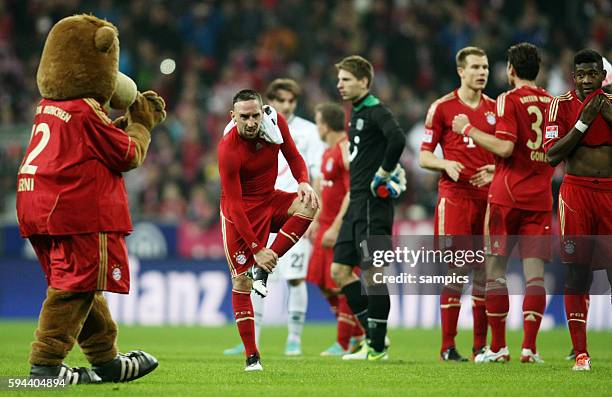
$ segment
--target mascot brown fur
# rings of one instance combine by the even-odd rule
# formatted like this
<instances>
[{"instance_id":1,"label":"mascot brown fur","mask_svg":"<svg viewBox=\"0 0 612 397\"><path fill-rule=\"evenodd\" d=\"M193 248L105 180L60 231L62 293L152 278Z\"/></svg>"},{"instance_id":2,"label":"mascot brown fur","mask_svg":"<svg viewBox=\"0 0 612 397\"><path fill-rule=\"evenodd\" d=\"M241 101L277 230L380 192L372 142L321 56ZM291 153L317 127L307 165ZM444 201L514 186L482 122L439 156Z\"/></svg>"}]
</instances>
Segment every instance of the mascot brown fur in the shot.
<instances>
[{"instance_id":1,"label":"mascot brown fur","mask_svg":"<svg viewBox=\"0 0 612 397\"><path fill-rule=\"evenodd\" d=\"M113 24L90 15L76 15L60 20L50 31L46 41L37 74L37 84L43 99L38 107L35 123L40 124L43 117L56 118L46 122L50 127L49 142L38 155L37 171L20 169L20 177L32 177L32 191L18 189L17 206L21 233L31 241L47 277L48 287L46 299L42 306L30 357L31 377L52 376L74 383L122 382L134 380L154 370L158 364L154 357L139 350L120 355L116 348L117 327L112 318L102 291L127 293L129 289L129 275L124 237L131 229L124 184L121 173L141 165L148 149L151 129L165 118L165 102L154 92L136 93L136 84L118 71L119 49L118 31ZM113 202L102 204L96 201L84 204L94 208L97 217L84 233L81 218L57 215L68 195L61 172L45 172L52 162L44 163L44 153L55 150L52 143L58 128L64 134L83 134L69 150L56 153L59 158L74 156L70 151L87 153L77 167L84 167L78 176L88 178L88 182L76 182L70 187L88 194L114 198ZM70 368L62 362L77 342L93 368ZM113 219L103 222L105 208L118 208L125 221L118 227ZM111 106L127 110L125 115L111 123L105 109ZM34 132L23 164L30 164L32 150L42 145ZM88 284L82 275L92 271L91 261L96 261L93 273L93 284ZM47 216L47 224L41 227L32 214ZM46 214L45 199L49 195L55 202ZM88 140L101 143L79 148L77 143ZM103 152L106 146L126 156ZM93 193L91 182L105 188ZM81 251L90 241L95 241L92 249ZM53 213L59 220L60 226L51 223ZM113 244L120 252L113 258ZM119 280L115 286L113 277Z\"/></svg>"}]
</instances>

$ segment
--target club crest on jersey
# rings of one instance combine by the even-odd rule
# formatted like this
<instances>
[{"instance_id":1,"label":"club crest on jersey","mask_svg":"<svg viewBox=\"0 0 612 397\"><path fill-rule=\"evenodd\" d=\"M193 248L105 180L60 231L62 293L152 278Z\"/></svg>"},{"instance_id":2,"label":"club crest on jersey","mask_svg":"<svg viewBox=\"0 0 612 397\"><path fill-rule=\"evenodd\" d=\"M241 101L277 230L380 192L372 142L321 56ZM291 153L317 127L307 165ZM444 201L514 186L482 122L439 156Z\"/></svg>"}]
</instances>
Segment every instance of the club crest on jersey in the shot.
<instances>
[{"instance_id":1,"label":"club crest on jersey","mask_svg":"<svg viewBox=\"0 0 612 397\"><path fill-rule=\"evenodd\" d=\"M566 253L571 255L572 254L575 252L575 243L571 240L565 240L563 244L564 250Z\"/></svg>"},{"instance_id":2,"label":"club crest on jersey","mask_svg":"<svg viewBox=\"0 0 612 397\"><path fill-rule=\"evenodd\" d=\"M113 279L116 281L117 281L121 280L122 276L121 266L120 264L116 264L113 266L112 275Z\"/></svg>"},{"instance_id":3,"label":"club crest on jersey","mask_svg":"<svg viewBox=\"0 0 612 397\"><path fill-rule=\"evenodd\" d=\"M327 172L331 172L333 168L333 160L331 157L326 163L325 168Z\"/></svg>"},{"instance_id":4,"label":"club crest on jersey","mask_svg":"<svg viewBox=\"0 0 612 397\"><path fill-rule=\"evenodd\" d=\"M364 127L364 120L360 118L358 120L357 118L356 124L355 126L358 131L361 131Z\"/></svg>"},{"instance_id":5,"label":"club crest on jersey","mask_svg":"<svg viewBox=\"0 0 612 397\"><path fill-rule=\"evenodd\" d=\"M236 261L239 265L243 265L246 263L247 259L247 258L244 252L243 251L239 251L235 253L234 253L233 257L234 257Z\"/></svg>"},{"instance_id":6,"label":"club crest on jersey","mask_svg":"<svg viewBox=\"0 0 612 397\"><path fill-rule=\"evenodd\" d=\"M558 138L558 126L556 125L549 125L551 126L546 126L545 134L545 138L547 139L551 139Z\"/></svg>"},{"instance_id":7,"label":"club crest on jersey","mask_svg":"<svg viewBox=\"0 0 612 397\"><path fill-rule=\"evenodd\" d=\"M257 142L256 145L255 150L256 148L256 151L260 150L263 146L260 142Z\"/></svg>"},{"instance_id":8,"label":"club crest on jersey","mask_svg":"<svg viewBox=\"0 0 612 397\"><path fill-rule=\"evenodd\" d=\"M426 128L424 133L422 141L425 143L431 143L433 139L433 130L431 129Z\"/></svg>"},{"instance_id":9,"label":"club crest on jersey","mask_svg":"<svg viewBox=\"0 0 612 397\"><path fill-rule=\"evenodd\" d=\"M491 125L495 125L496 121L496 117L494 113L489 111L485 113L486 118L487 122Z\"/></svg>"}]
</instances>

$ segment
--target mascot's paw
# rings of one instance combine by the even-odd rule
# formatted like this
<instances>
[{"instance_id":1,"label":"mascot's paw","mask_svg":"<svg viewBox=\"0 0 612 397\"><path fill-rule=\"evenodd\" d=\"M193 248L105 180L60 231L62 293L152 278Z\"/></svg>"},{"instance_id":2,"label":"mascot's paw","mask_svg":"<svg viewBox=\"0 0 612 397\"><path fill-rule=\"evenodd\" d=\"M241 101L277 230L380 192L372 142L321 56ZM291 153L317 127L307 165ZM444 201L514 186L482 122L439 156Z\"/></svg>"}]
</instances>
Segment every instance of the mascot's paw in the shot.
<instances>
[{"instance_id":1,"label":"mascot's paw","mask_svg":"<svg viewBox=\"0 0 612 397\"><path fill-rule=\"evenodd\" d=\"M129 122L142 124L144 126L150 131L154 126L165 120L166 116L165 105L165 101L158 94L153 91L147 91L144 93L138 95L135 102L129 107L128 118Z\"/></svg>"},{"instance_id":2,"label":"mascot's paw","mask_svg":"<svg viewBox=\"0 0 612 397\"><path fill-rule=\"evenodd\" d=\"M84 384L101 383L102 379L93 371L91 369L82 367L76 368L71 368L64 364L56 366L31 365L30 376L31 379L40 378L50 379L51 378L63 380L65 385L76 384Z\"/></svg>"},{"instance_id":3,"label":"mascot's paw","mask_svg":"<svg viewBox=\"0 0 612 397\"><path fill-rule=\"evenodd\" d=\"M156 369L158 365L157 359L148 353L138 350L124 354L120 353L114 359L107 363L99 366L92 366L93 371L100 377L103 382L129 382L144 376Z\"/></svg>"}]
</instances>

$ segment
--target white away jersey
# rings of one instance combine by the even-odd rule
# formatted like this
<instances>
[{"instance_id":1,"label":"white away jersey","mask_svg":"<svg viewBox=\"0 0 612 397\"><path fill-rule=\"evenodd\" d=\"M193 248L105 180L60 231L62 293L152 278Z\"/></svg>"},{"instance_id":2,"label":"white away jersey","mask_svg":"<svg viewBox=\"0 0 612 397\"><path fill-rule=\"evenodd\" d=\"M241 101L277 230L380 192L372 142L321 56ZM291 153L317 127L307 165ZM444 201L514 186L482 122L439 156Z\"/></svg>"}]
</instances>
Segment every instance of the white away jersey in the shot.
<instances>
[{"instance_id":1,"label":"white away jersey","mask_svg":"<svg viewBox=\"0 0 612 397\"><path fill-rule=\"evenodd\" d=\"M297 149L304 159L306 164L311 182L320 175L320 167L322 155L325 149L325 145L320 138L315 124L307 120L297 116L293 116L288 122L290 133L295 142ZM278 170L278 175L275 187L277 189L292 192L297 191L297 182L292 175L287 162L280 151L279 153Z\"/></svg>"}]
</instances>

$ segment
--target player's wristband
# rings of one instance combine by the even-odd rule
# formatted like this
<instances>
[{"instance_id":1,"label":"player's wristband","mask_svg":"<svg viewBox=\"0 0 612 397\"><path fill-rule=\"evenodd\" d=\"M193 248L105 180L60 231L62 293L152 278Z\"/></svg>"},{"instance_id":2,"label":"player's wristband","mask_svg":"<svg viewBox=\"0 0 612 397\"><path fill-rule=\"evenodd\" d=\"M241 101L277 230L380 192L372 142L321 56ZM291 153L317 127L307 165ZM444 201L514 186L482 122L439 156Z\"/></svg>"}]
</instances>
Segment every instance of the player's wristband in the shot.
<instances>
[{"instance_id":1,"label":"player's wristband","mask_svg":"<svg viewBox=\"0 0 612 397\"><path fill-rule=\"evenodd\" d=\"M468 138L469 134L473 128L473 126L472 125L468 123L463 127L461 131L461 135L462 135Z\"/></svg>"},{"instance_id":2,"label":"player's wristband","mask_svg":"<svg viewBox=\"0 0 612 397\"><path fill-rule=\"evenodd\" d=\"M574 128L578 130L582 133L586 133L584 132L588 129L589 125L584 123L580 120L578 120L575 125Z\"/></svg>"}]
</instances>

